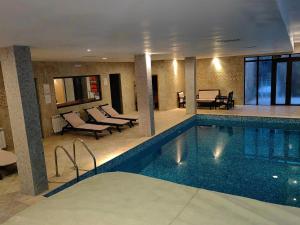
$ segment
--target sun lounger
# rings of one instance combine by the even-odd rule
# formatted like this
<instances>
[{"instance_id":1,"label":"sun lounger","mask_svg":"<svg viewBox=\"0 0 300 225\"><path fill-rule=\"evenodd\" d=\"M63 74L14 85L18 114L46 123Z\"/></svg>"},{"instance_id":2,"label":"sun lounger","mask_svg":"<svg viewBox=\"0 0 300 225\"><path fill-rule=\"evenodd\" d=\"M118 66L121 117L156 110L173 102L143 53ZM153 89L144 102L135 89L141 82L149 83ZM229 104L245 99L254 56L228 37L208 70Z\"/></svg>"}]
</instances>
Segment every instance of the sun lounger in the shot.
<instances>
[{"instance_id":1,"label":"sun lounger","mask_svg":"<svg viewBox=\"0 0 300 225\"><path fill-rule=\"evenodd\" d=\"M14 154L11 152L5 151L0 149L0 167L4 167L4 168L16 163L16 158L15 154ZM2 176L0 172L0 181L2 178Z\"/></svg>"},{"instance_id":2,"label":"sun lounger","mask_svg":"<svg viewBox=\"0 0 300 225\"><path fill-rule=\"evenodd\" d=\"M124 126L129 125L127 126L131 127L131 124L129 120L110 118L109 118L104 115L102 111L101 111L97 108L93 107L85 110L87 113L89 117L89 121L87 122L104 125L108 125L114 127L119 131L121 132L121 127Z\"/></svg>"},{"instance_id":3,"label":"sun lounger","mask_svg":"<svg viewBox=\"0 0 300 225\"><path fill-rule=\"evenodd\" d=\"M65 131L69 130L78 131L85 131L94 133L96 139L98 139L98 133L101 133L106 130L110 133L111 133L110 126L104 125L100 125L87 123L80 118L77 114L73 112L69 112L69 113L62 114L62 116L66 121L68 123L62 130L61 134L63 135Z\"/></svg>"},{"instance_id":4,"label":"sun lounger","mask_svg":"<svg viewBox=\"0 0 300 225\"><path fill-rule=\"evenodd\" d=\"M100 108L102 110L106 113L109 117L119 119L129 120L133 126L133 122L137 122L138 118L138 116L121 115L108 104L104 105L101 105Z\"/></svg>"}]
</instances>

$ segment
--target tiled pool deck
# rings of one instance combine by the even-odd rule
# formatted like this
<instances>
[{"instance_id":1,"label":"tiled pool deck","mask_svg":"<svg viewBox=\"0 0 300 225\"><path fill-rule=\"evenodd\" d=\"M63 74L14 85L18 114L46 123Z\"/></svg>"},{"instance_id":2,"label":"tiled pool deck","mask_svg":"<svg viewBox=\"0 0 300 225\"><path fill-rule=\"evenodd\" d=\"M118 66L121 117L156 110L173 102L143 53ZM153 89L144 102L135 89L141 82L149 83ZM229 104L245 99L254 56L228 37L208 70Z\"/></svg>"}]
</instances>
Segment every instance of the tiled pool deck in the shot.
<instances>
[{"instance_id":1,"label":"tiled pool deck","mask_svg":"<svg viewBox=\"0 0 300 225\"><path fill-rule=\"evenodd\" d=\"M241 107L237 106L234 110L212 110L200 109L197 113L202 115L197 117L202 119L203 121L208 119L223 120L233 116L236 123L239 123L244 120L251 120L255 123L261 123L262 117L268 117L263 119L265 121L275 122L279 125L281 124L285 126L287 121L291 127L299 127L300 107L254 107L245 106ZM89 136L81 136L95 153L98 162L98 166L112 159L149 139L138 136L138 126L132 129L128 129L121 133L114 133L114 135L106 136L97 141ZM11 216L32 204L40 200L40 197L34 198L20 194L18 186L19 184L17 176L13 175L0 183L0 205L1 209L0 218L0 223ZM50 187L52 189L74 178L74 171L68 161L63 157L60 160L62 165L61 172L63 176L59 178L54 177L53 149L58 144L63 145L69 148L71 147L72 140L79 136L70 133L64 136L55 136L45 139L44 143L47 168ZM189 118L185 113L185 109L177 109L168 111L155 113L155 119L158 134ZM79 152L80 157L79 164L82 169L81 174L92 169L92 164L89 157L82 151ZM135 152L133 150L129 155L121 156L118 160L123 157L128 157ZM163 138L168 134L168 130L163 136L158 137ZM144 145L151 143L152 141L144 143ZM109 166L112 162L105 165Z\"/></svg>"},{"instance_id":2,"label":"tiled pool deck","mask_svg":"<svg viewBox=\"0 0 300 225\"><path fill-rule=\"evenodd\" d=\"M26 224L35 225L42 225L72 224L83 225L89 224L100 225L189 225L197 225L201 224L210 225L254 225L294 225L299 224L300 218L300 209L291 207L272 204L241 197L200 189L142 176L134 174L122 173L107 173L95 176L80 183L52 197L42 201L13 217L4 225L22 225Z\"/></svg>"}]
</instances>

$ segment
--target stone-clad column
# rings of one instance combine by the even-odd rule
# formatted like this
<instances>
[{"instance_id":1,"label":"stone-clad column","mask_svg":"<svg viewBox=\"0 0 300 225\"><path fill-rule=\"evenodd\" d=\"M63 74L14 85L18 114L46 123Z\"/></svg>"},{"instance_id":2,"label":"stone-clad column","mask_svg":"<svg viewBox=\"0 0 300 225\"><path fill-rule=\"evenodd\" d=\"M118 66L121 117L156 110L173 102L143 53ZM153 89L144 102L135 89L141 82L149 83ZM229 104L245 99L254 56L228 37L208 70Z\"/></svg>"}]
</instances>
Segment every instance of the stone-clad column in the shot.
<instances>
[{"instance_id":1,"label":"stone-clad column","mask_svg":"<svg viewBox=\"0 0 300 225\"><path fill-rule=\"evenodd\" d=\"M21 183L21 191L25 194L36 195L48 189L48 184L41 133L38 106L32 68L31 55L29 47L17 46L0 49L0 58L6 95L10 121L12 130L15 151L17 158L17 162L18 172Z\"/></svg>"},{"instance_id":2,"label":"stone-clad column","mask_svg":"<svg viewBox=\"0 0 300 225\"><path fill-rule=\"evenodd\" d=\"M196 114L196 57L187 57L189 58L185 58L185 83L186 101L186 113L189 114Z\"/></svg>"},{"instance_id":3,"label":"stone-clad column","mask_svg":"<svg viewBox=\"0 0 300 225\"><path fill-rule=\"evenodd\" d=\"M151 62L151 56L147 54L141 55L135 55L135 71L136 83L137 97L139 116L139 123L140 131L141 135L146 136L151 136L155 134L154 120L153 99L152 83Z\"/></svg>"}]
</instances>

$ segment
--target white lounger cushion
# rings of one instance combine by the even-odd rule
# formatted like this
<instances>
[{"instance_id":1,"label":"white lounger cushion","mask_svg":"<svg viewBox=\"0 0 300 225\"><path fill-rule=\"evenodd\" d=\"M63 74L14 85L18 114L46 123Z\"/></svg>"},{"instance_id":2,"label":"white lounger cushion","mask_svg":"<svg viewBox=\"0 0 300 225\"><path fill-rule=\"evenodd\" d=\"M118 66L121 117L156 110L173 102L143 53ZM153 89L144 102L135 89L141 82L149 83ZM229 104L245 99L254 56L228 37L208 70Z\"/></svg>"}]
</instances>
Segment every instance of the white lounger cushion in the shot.
<instances>
[{"instance_id":1,"label":"white lounger cushion","mask_svg":"<svg viewBox=\"0 0 300 225\"><path fill-rule=\"evenodd\" d=\"M63 116L67 122L69 122L73 127L77 128L82 125L83 125L87 123L81 119L76 113L72 112L70 113L64 114Z\"/></svg>"},{"instance_id":2,"label":"white lounger cushion","mask_svg":"<svg viewBox=\"0 0 300 225\"><path fill-rule=\"evenodd\" d=\"M102 106L102 109L106 112L111 116L116 117L120 116L120 114L109 105L104 105L106 106Z\"/></svg>"},{"instance_id":3,"label":"white lounger cushion","mask_svg":"<svg viewBox=\"0 0 300 225\"><path fill-rule=\"evenodd\" d=\"M109 105L104 105L106 106L101 106L101 108L111 116L114 117L126 119L138 120L138 116L134 116L122 115L120 114L116 111Z\"/></svg>"},{"instance_id":4,"label":"white lounger cushion","mask_svg":"<svg viewBox=\"0 0 300 225\"><path fill-rule=\"evenodd\" d=\"M200 90L198 94L199 94L197 100L198 101L214 101L217 96L219 95L219 91L217 90Z\"/></svg>"},{"instance_id":5,"label":"white lounger cushion","mask_svg":"<svg viewBox=\"0 0 300 225\"><path fill-rule=\"evenodd\" d=\"M16 163L16 158L15 154L14 154L11 152L6 151L2 150L0 150L0 166L6 166L11 165L15 163Z\"/></svg>"},{"instance_id":6,"label":"white lounger cushion","mask_svg":"<svg viewBox=\"0 0 300 225\"><path fill-rule=\"evenodd\" d=\"M126 120L116 119L112 118L108 118L100 111L96 108L90 108L92 109L88 109L87 111L97 122L108 123L119 125L124 125L128 123L128 121Z\"/></svg>"}]
</instances>

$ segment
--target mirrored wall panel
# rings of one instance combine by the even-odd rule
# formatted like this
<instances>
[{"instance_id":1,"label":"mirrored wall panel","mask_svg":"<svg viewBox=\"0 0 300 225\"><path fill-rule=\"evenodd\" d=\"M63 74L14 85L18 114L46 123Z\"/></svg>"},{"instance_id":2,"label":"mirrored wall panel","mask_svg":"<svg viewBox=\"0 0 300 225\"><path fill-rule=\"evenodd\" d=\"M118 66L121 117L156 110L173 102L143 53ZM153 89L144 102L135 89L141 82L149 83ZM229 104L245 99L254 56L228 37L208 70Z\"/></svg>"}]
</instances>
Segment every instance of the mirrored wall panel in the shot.
<instances>
[{"instance_id":1,"label":"mirrored wall panel","mask_svg":"<svg viewBox=\"0 0 300 225\"><path fill-rule=\"evenodd\" d=\"M57 107L59 108L73 105L86 103L101 100L101 84L99 75L92 75L90 76L85 76L63 77L54 78L54 84L56 100Z\"/></svg>"}]
</instances>

